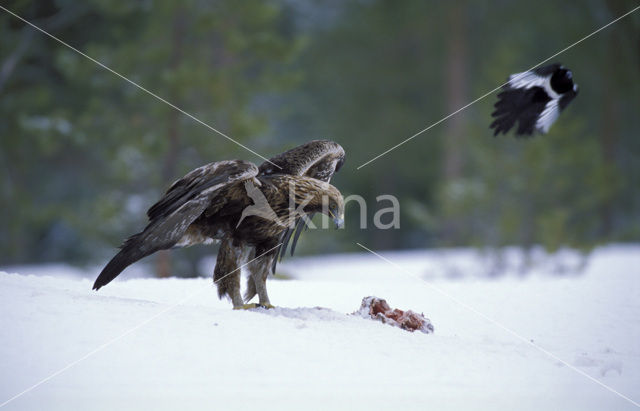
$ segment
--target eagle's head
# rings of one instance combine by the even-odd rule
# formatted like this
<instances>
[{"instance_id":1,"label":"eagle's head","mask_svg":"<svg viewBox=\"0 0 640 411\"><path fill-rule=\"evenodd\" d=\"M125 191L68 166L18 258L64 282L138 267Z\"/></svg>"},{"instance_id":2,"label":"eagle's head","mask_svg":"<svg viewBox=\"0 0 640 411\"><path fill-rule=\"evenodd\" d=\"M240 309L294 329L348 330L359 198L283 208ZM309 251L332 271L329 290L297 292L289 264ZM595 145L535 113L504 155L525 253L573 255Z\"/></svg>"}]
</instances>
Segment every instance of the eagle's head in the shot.
<instances>
[{"instance_id":1,"label":"eagle's head","mask_svg":"<svg viewBox=\"0 0 640 411\"><path fill-rule=\"evenodd\" d=\"M343 197L337 188L329 184L323 195L323 204L326 204L326 207L323 206L323 213L332 218L337 228L342 228L344 225L344 201Z\"/></svg>"},{"instance_id":2,"label":"eagle's head","mask_svg":"<svg viewBox=\"0 0 640 411\"><path fill-rule=\"evenodd\" d=\"M283 187L289 186L289 198L293 198L294 204L289 205L294 207L296 213L302 212L306 214L321 213L326 215L332 219L338 228L343 227L344 223L344 200L342 195L338 189L329 183L314 178L295 176L282 176L277 179L285 178L288 184Z\"/></svg>"}]
</instances>

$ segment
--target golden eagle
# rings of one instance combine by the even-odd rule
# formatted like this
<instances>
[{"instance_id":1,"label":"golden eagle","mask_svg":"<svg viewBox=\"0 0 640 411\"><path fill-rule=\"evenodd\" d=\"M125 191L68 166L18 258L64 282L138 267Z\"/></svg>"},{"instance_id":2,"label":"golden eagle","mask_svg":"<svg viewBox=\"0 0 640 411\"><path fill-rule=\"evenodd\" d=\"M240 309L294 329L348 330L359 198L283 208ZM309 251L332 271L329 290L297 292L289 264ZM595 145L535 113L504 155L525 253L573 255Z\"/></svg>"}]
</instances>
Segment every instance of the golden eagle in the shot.
<instances>
[{"instance_id":1,"label":"golden eagle","mask_svg":"<svg viewBox=\"0 0 640 411\"><path fill-rule=\"evenodd\" d=\"M307 216L319 212L333 218L337 226L343 226L344 203L341 193L328 182L344 163L345 153L340 144L325 140L316 140L296 147L272 158L258 167L252 163L240 160L220 161L197 168L172 184L164 196L146 212L150 221L143 231L125 240L118 254L109 261L95 281L93 289L97 290L111 281L131 264L159 250L210 242L216 240L221 242L213 277L220 297L227 295L235 308L250 307L244 303L258 294L260 306L271 307L266 288L266 280L270 271L274 271L278 255L284 255L289 239L293 236L292 253ZM244 301L240 292L240 268L247 263L249 274Z\"/></svg>"}]
</instances>

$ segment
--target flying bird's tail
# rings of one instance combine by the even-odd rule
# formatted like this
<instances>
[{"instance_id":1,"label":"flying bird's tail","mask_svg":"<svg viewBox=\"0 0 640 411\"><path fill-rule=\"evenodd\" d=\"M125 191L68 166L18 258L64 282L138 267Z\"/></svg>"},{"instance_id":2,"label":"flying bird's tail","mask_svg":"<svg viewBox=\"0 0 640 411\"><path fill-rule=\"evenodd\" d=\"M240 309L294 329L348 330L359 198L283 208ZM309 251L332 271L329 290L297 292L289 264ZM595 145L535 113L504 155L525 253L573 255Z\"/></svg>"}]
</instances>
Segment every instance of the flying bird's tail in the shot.
<instances>
[{"instance_id":1,"label":"flying bird's tail","mask_svg":"<svg viewBox=\"0 0 640 411\"><path fill-rule=\"evenodd\" d=\"M144 257L158 250L149 250L144 248L139 242L139 234L133 236L126 240L121 249L109 262L100 273L93 286L93 290L97 290L110 282L122 272L125 268Z\"/></svg>"}]
</instances>

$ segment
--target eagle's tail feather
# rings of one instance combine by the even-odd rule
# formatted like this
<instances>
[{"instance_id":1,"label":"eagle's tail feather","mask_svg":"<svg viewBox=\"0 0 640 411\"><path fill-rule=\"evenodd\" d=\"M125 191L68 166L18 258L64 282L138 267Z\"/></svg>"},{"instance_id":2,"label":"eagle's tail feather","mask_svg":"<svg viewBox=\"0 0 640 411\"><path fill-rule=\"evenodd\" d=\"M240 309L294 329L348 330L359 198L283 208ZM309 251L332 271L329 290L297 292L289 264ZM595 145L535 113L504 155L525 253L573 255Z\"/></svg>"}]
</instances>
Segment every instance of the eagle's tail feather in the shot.
<instances>
[{"instance_id":1,"label":"eagle's tail feather","mask_svg":"<svg viewBox=\"0 0 640 411\"><path fill-rule=\"evenodd\" d=\"M124 243L121 250L115 255L103 269L97 278L93 286L93 290L97 290L110 282L122 272L125 268L144 257L158 250L144 250L136 240L136 236L133 236Z\"/></svg>"}]
</instances>

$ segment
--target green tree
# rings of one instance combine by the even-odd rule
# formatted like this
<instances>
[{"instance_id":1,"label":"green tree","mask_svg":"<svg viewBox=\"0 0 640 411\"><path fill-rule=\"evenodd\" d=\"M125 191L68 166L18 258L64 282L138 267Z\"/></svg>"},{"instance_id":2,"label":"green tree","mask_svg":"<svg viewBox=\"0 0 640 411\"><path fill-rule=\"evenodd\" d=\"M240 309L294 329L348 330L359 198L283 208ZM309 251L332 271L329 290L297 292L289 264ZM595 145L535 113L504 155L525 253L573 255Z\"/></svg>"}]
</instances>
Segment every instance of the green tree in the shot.
<instances>
[{"instance_id":1,"label":"green tree","mask_svg":"<svg viewBox=\"0 0 640 411\"><path fill-rule=\"evenodd\" d=\"M2 50L23 54L2 90L2 151L2 168L9 171L2 184L8 202L2 224L9 228L1 233L2 262L88 259L110 255L111 246L144 226L144 210L155 201L171 181L203 163L229 158L252 158L251 154L64 46L40 34L27 34L33 30L9 15L2 14ZM80 4L72 2L45 2L35 7L20 1L6 6L106 65L237 140L262 152L267 145L255 143L266 126L265 111L254 105L261 95L290 86L284 66L298 47L289 33L286 8L270 2L157 2L152 9L144 1L115 5L108 1L94 0ZM22 51L16 39L29 35L29 44ZM52 21L64 20L66 25L52 25Z\"/></svg>"}]
</instances>

